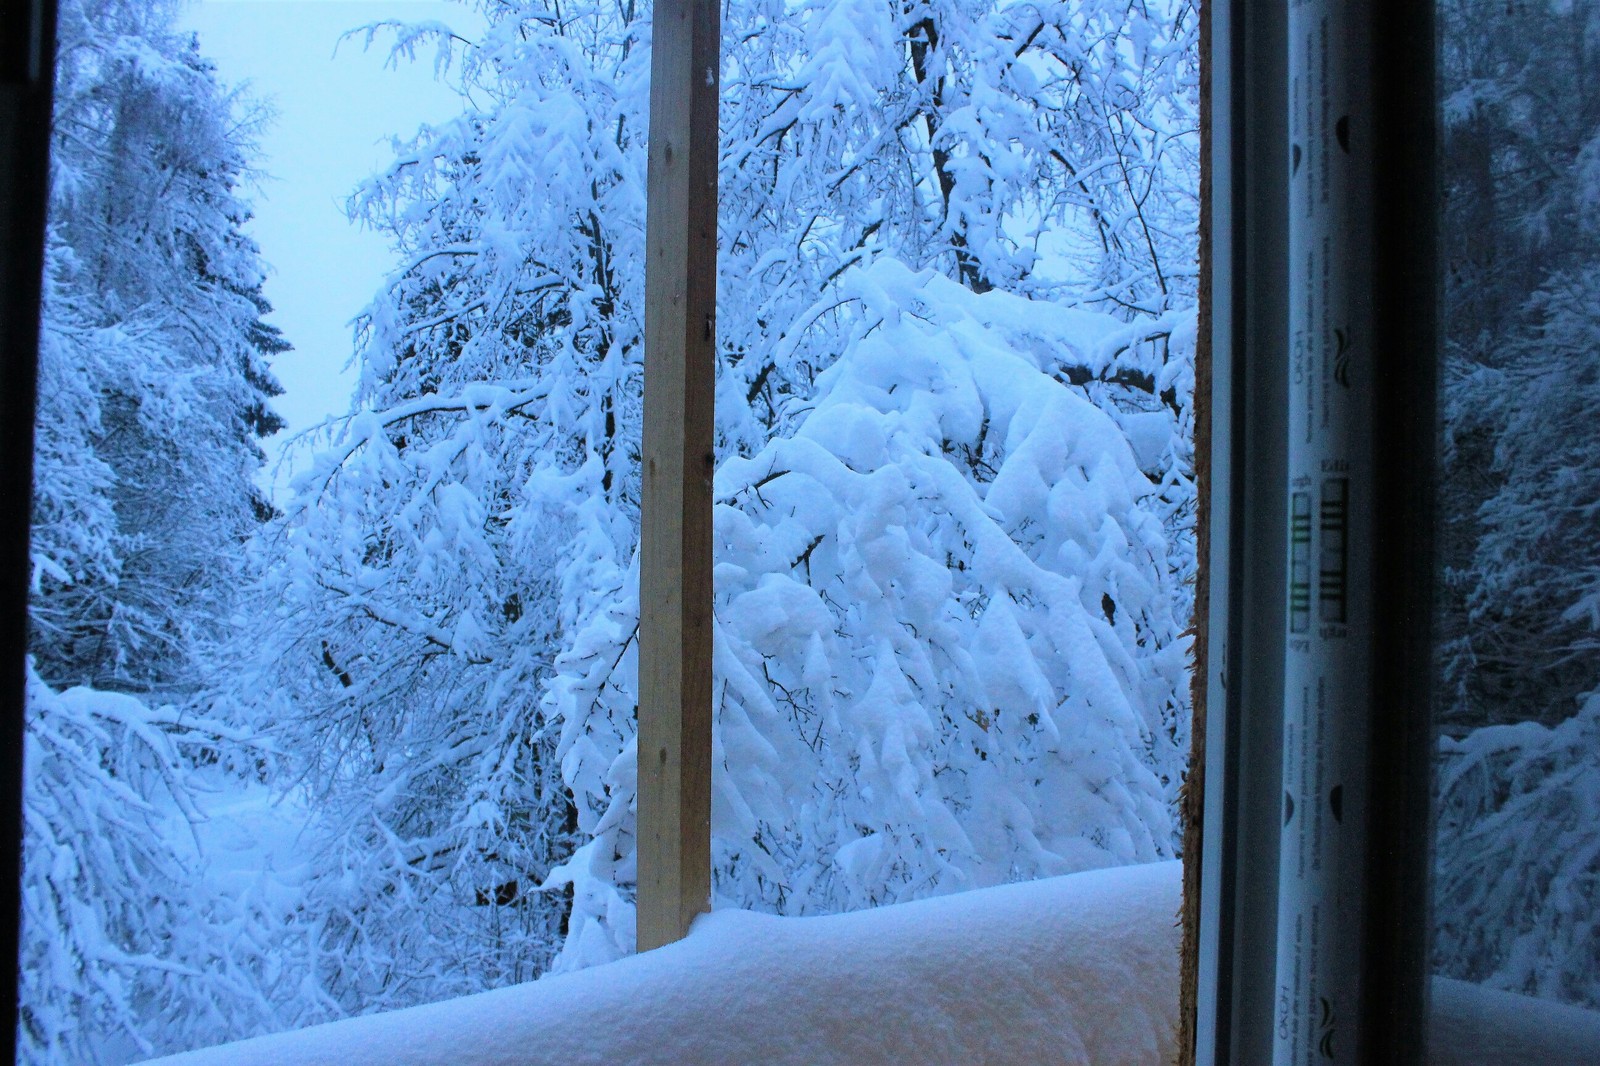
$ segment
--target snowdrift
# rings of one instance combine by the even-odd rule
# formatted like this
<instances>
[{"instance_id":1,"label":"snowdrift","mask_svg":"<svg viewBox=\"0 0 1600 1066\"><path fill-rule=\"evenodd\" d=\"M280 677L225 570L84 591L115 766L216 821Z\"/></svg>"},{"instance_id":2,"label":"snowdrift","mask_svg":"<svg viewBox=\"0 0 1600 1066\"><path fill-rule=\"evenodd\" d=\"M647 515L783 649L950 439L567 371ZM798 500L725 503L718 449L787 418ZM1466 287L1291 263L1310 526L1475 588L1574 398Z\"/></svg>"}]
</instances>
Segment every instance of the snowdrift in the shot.
<instances>
[{"instance_id":1,"label":"snowdrift","mask_svg":"<svg viewBox=\"0 0 1600 1066\"><path fill-rule=\"evenodd\" d=\"M1430 1066L1525 1066L1530 1063L1561 1064L1565 1066L1600 1066L1600 1013L1561 1003L1511 993L1438 976L1432 982L1432 1011L1430 1015Z\"/></svg>"},{"instance_id":2,"label":"snowdrift","mask_svg":"<svg viewBox=\"0 0 1600 1066\"><path fill-rule=\"evenodd\" d=\"M1173 1062L1177 1016L1179 863L1167 862L1095 871L832 916L793 919L726 909L700 918L686 941L599 967L469 997L242 1042L161 1060L168 1066L510 1066L604 1064L784 1064L866 1066L877 1063L956 1064L1002 1063L1149 1064Z\"/></svg>"},{"instance_id":3,"label":"snowdrift","mask_svg":"<svg viewBox=\"0 0 1600 1066\"><path fill-rule=\"evenodd\" d=\"M793 919L727 909L700 918L686 941L605 965L469 997L328 1024L156 1060L162 1066L736 1066L755 1063L806 1066L1045 1064L1168 1066L1176 1057L1179 862L1166 862L1094 871L832 916ZM1508 1066L1533 1061L1587 1066L1600 1063L1600 1014L1443 978L1434 981L1430 1066Z\"/></svg>"}]
</instances>

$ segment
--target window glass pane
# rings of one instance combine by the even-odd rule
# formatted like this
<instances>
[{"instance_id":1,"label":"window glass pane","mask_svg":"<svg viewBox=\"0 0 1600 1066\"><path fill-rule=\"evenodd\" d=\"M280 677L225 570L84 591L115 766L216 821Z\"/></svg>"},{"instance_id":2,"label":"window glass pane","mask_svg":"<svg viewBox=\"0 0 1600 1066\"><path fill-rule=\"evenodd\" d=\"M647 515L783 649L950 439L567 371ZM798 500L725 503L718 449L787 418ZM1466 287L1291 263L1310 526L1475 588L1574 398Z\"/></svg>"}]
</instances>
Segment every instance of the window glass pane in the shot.
<instances>
[{"instance_id":1,"label":"window glass pane","mask_svg":"<svg viewBox=\"0 0 1600 1066\"><path fill-rule=\"evenodd\" d=\"M1438 1012L1489 1016L1555 1033L1564 1015L1474 990L1493 990L1591 1010L1600 1009L1600 208L1600 3L1446 0L1440 5L1441 253L1442 278L1437 707L1439 730L1433 948Z\"/></svg>"},{"instance_id":2,"label":"window glass pane","mask_svg":"<svg viewBox=\"0 0 1600 1066\"><path fill-rule=\"evenodd\" d=\"M27 1061L113 1062L463 995L613 961L635 951L641 441L652 4L493 0L470 4L63 0L36 475L22 1049ZM736 0L722 6L721 122L716 397L713 904L804 917L1143 862L1177 909L1195 567L1193 445L1198 192L1197 10L1187 1ZM1178 932L1164 919L1148 933L1174 961Z\"/></svg>"}]
</instances>

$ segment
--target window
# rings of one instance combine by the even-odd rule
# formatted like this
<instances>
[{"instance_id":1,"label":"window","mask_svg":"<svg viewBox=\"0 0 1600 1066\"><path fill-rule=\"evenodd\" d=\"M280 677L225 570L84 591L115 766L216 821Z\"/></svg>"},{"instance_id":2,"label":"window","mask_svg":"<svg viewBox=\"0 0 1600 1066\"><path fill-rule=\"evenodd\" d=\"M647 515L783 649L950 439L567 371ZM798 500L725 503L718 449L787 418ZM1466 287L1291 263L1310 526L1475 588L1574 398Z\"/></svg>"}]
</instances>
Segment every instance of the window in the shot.
<instances>
[{"instance_id":1,"label":"window","mask_svg":"<svg viewBox=\"0 0 1600 1066\"><path fill-rule=\"evenodd\" d=\"M83 2L64 3L57 113L125 138L56 185L57 198L167 180L205 207L118 244L115 196L51 223L43 359L35 364L38 260L10 254L4 341L22 381L40 366L42 425L11 454L94 458L35 481L35 555L18 527L8 575L34 574L31 638L15 586L10 648L30 650L30 705L66 730L30 758L115 742L65 769L187 800L171 766L263 784L286 772L333 818L312 835L320 868L290 907L261 891L191 897L190 947L209 949L205 923L300 938L226 955L222 978L268 994L194 1012L208 1038L454 995L671 941L709 900L789 914L829 912L1177 853L1179 789L1190 739L1205 749L1190 781L1189 1015L1197 1063L1591 1060L1599 1043L1594 640L1595 147L1593 4L1334 5L1213 4L1208 42L1187 5L726 7L719 79L714 7L650 33L663 64L647 107L644 15L637 6L491 15L476 41L430 27L397 31L401 49L439 46L474 97L468 117L427 130L357 196L357 211L393 236L399 267L359 321L363 373L356 408L283 502L253 491L241 443L270 426L273 351L218 85L192 50L95 52ZM44 233L49 32L8 42L8 226ZM146 878L122 899L122 952L166 936L184 871L114 833L108 860ZM254 521L279 564L252 578L253 639L230 645L195 623ZM235 689L211 717L160 709L206 647L229 647ZM106 317L162 269L192 298L185 316ZM1191 611L1200 634L1204 726L1191 738L1184 654ZM81 374L122 345L160 373L85 386ZM26 817L67 837L82 811L70 786ZM92 537L100 483L146 525ZM1207 281L1192 269L1199 165L1209 180ZM23 1034L37 1056L76 1040L66 1009ZM38 665L87 658L103 696L67 688ZM1206 156L1192 127L1201 46L1210 79ZM105 449L137 445L156 458L120 481ZM1186 429L1197 423L1209 499L1197 498ZM222 337L226 358L204 372L185 346ZM176 447L159 412L207 415ZM145 1037L128 1015L120 1045L90 1053L126 1059ZM178 523L164 477L206 521Z\"/></svg>"},{"instance_id":2,"label":"window","mask_svg":"<svg viewBox=\"0 0 1600 1066\"><path fill-rule=\"evenodd\" d=\"M1351 7L1236 5L1216 8L1213 97L1215 397L1204 887L1200 895L1199 1061L1592 1061L1596 1015L1570 1008L1595 972L1594 937L1573 930L1592 905L1564 891L1582 878L1593 835L1566 829L1597 755L1578 697L1593 661L1574 650L1588 624L1579 610L1531 623L1524 610L1560 611L1547 589L1574 589L1589 565L1581 552L1554 549L1573 519L1552 484L1582 468L1564 457L1593 438L1574 413L1588 396L1573 354L1559 406L1509 382L1554 379L1517 362L1523 345L1559 361L1548 286L1590 253L1581 223L1561 206L1583 183L1578 112L1547 105L1581 79L1589 5ZM1565 1009L1455 981L1461 977L1515 993L1565 996ZM1563 663L1557 671L1527 644L1510 647L1510 629ZM1516 538L1507 523L1509 497L1524 500Z\"/></svg>"},{"instance_id":3,"label":"window","mask_svg":"<svg viewBox=\"0 0 1600 1066\"><path fill-rule=\"evenodd\" d=\"M1187 625L1194 500L1187 439L1195 336L1196 26L1192 6L753 4L728 10L721 85L705 32L679 93L646 93L651 54L666 55L670 15L635 5L489 5L480 30L382 29L383 46L444 51L468 110L423 132L357 193L356 210L394 243L390 276L358 319L359 393L285 495L251 496L252 436L272 425L276 337L220 79L158 6L64 0L57 98L55 213L48 228L40 460L36 532L32 703L37 723L82 722L35 766L33 791L121 796L104 779L138 781L122 843L149 875L112 861L87 906L124 945L148 945L176 971L115 957L131 993L85 990L110 1024L86 1031L68 985L99 970L98 943L72 941L74 895L29 861L31 912L23 1025L30 1055L112 1059L245 1033L444 998L618 957L661 938L634 906L655 875L696 874L670 931L708 903L707 873L722 903L795 915L855 909L1103 866L1173 858L1188 719ZM699 624L699 698L676 700L716 714L717 734L635 741L635 707L690 659L668 642L672 613ZM699 860L655 856L651 775L699 752ZM86 500L107 505L101 576L65 556ZM85 835L79 806L30 807L30 843ZM647 270L650 213L691 226L668 246L683 283ZM227 825L286 841L273 862L222 863ZM720 169L722 301L709 301L714 228L704 179ZM652 375L653 340L693 340L702 361ZM722 167L704 127L644 133L678 112L713 121L722 96ZM650 522L652 488L702 494L678 521ZM208 818L193 849L163 832L192 802ZM111 474L73 478L56 460L87 453ZM680 289L695 302L676 327L652 320ZM651 529L685 542L658 568ZM67 960L57 985L38 980L53 952ZM684 166L699 194L660 179ZM138 200L174 210L146 225ZM715 420L702 392L720 381ZM691 426L700 440L656 440Z\"/></svg>"}]
</instances>

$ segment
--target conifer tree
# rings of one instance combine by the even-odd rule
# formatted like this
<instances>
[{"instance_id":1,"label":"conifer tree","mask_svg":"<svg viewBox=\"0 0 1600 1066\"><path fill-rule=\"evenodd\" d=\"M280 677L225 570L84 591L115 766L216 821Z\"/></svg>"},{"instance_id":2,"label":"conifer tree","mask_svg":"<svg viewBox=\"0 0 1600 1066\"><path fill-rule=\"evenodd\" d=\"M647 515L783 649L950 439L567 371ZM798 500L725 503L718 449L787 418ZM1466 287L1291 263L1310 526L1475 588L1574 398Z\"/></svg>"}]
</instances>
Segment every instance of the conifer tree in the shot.
<instances>
[{"instance_id":1,"label":"conifer tree","mask_svg":"<svg viewBox=\"0 0 1600 1066\"><path fill-rule=\"evenodd\" d=\"M280 1026L297 996L294 968L275 956L295 935L256 883L230 894L206 881L193 827L202 816L195 797L198 770L251 772L264 753L247 732L187 702L209 680L211 655L229 624L247 536L273 509L253 483L263 457L257 440L283 425L267 402L280 391L267 362L287 345L266 322L257 249L240 230L249 213L236 188L245 175L249 125L189 36L176 32L172 5L141 0L62 0L60 11L33 502L30 662L28 671L19 1055L26 1062L110 1063Z\"/></svg>"},{"instance_id":2,"label":"conifer tree","mask_svg":"<svg viewBox=\"0 0 1600 1066\"><path fill-rule=\"evenodd\" d=\"M193 42L173 28L171 6L146 0L90 0L62 5L41 355L33 536L32 652L42 677L52 684L177 693L195 689L201 677L201 647L217 638L246 535L271 508L253 482L263 456L256 440L283 425L267 404L280 390L266 362L287 346L266 322L257 249L240 230L249 213L236 188L245 175L248 126Z\"/></svg>"}]
</instances>

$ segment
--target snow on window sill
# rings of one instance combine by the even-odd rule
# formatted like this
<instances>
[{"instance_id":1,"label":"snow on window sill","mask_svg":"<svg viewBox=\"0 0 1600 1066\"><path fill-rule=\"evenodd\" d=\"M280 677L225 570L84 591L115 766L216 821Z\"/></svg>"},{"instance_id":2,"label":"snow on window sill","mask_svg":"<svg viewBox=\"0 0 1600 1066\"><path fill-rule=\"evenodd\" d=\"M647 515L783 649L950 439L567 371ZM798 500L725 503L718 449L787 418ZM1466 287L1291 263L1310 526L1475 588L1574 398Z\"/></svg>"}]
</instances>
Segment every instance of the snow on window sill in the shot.
<instances>
[{"instance_id":1,"label":"snow on window sill","mask_svg":"<svg viewBox=\"0 0 1600 1066\"><path fill-rule=\"evenodd\" d=\"M1180 864L1167 862L1089 872L841 915L794 919L730 910L703 916L681 943L584 971L427 1006L363 1017L160 1060L167 1066L444 1066L778 1063L854 1066L893 1062L926 1064L1023 1063L1165 1064L1175 1060Z\"/></svg>"}]
</instances>

